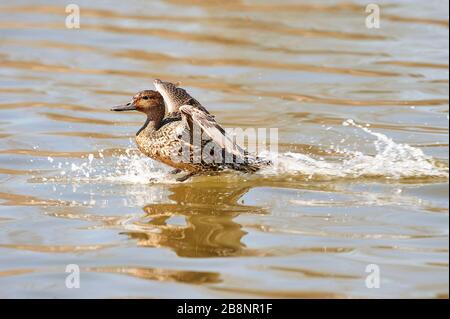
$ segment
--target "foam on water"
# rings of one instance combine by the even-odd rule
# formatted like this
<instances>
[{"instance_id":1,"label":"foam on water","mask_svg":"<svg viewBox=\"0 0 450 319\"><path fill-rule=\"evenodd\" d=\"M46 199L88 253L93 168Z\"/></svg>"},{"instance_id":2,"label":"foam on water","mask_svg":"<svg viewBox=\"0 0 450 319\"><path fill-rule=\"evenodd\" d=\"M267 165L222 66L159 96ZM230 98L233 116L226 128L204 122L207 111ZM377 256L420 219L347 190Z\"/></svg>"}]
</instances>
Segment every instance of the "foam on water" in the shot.
<instances>
[{"instance_id":1,"label":"foam on water","mask_svg":"<svg viewBox=\"0 0 450 319\"><path fill-rule=\"evenodd\" d=\"M374 132L364 126L357 124L352 120L348 120L343 123L344 126L352 126L364 132L374 138L373 143L376 153L372 155L367 155L357 151L342 150L337 152L342 156L338 158L332 156L325 158L321 157L317 158L310 154L295 153L289 152L280 154L266 153L261 156L274 161L276 165L263 170L257 174L268 175L278 175L283 174L304 175L311 179L316 177L339 178L346 178L373 177L389 179L424 178L449 178L448 166L438 165L434 159L424 154L422 150L409 145L396 143L390 138L383 134ZM59 172L60 176L73 183L94 182L106 182L126 184L172 183L176 180L168 173L169 169L163 165L156 162L138 152L131 146L125 153L107 159L102 154L96 159L92 153L79 164L64 162L57 163L51 158L47 159Z\"/></svg>"},{"instance_id":2,"label":"foam on water","mask_svg":"<svg viewBox=\"0 0 450 319\"><path fill-rule=\"evenodd\" d=\"M322 159L324 158L317 159L307 154L294 153L290 152L276 156L267 153L267 157L277 161L277 168L267 169L264 173L274 174L298 172L307 175L311 178L315 176L321 176L345 178L372 177L379 177L389 179L422 178L427 177L434 177L449 178L448 168L437 164L435 160L429 156L425 155L421 149L405 144L398 144L384 134L373 132L366 127L355 123L353 120L349 119L342 124L345 126L352 126L361 130L376 139L373 142L376 151L375 155L366 155L361 152L345 150L338 152L344 155L344 159L337 161Z\"/></svg>"}]
</instances>

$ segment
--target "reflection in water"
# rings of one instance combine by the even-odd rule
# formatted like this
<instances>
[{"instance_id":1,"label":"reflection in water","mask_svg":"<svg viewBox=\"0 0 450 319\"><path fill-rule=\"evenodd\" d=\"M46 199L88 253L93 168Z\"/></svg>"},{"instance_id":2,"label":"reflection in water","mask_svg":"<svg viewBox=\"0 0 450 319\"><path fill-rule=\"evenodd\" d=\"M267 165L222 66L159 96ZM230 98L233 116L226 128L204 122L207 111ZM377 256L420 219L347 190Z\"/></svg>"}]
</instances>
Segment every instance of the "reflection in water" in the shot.
<instances>
[{"instance_id":1,"label":"reflection in water","mask_svg":"<svg viewBox=\"0 0 450 319\"><path fill-rule=\"evenodd\" d=\"M182 271L162 269L135 267L94 267L92 268L86 269L87 271L107 273L123 274L147 280L154 280L167 282L176 282L194 284L198 285L203 284L217 283L221 282L220 274L215 272Z\"/></svg>"},{"instance_id":2,"label":"reflection in water","mask_svg":"<svg viewBox=\"0 0 450 319\"><path fill-rule=\"evenodd\" d=\"M145 215L150 219L147 224L142 226L152 226L151 231L132 231L124 233L134 239L137 239L140 246L157 247L167 247L175 251L178 256L187 257L213 257L236 256L242 255L245 246L241 241L246 234L241 225L233 220L242 213L265 214L264 210L258 207L246 206L237 202L250 189L246 187L236 188L234 184L224 188L212 187L206 184L202 185L177 184L170 188L172 193L169 198L174 204L150 204L144 207ZM175 225L171 223L171 218L185 217L185 225Z\"/></svg>"}]
</instances>

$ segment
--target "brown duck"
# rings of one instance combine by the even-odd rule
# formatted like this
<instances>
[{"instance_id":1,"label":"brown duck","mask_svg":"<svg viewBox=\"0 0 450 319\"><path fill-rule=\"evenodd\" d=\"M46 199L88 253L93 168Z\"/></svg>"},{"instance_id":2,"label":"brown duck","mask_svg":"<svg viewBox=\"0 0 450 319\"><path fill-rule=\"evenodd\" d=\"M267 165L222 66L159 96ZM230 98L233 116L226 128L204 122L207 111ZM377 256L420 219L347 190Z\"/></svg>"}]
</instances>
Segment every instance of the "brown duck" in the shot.
<instances>
[{"instance_id":1,"label":"brown duck","mask_svg":"<svg viewBox=\"0 0 450 319\"><path fill-rule=\"evenodd\" d=\"M240 147L236 145L227 137L223 128L218 124L214 118L198 101L193 98L183 89L176 87L173 83L155 80L155 85L159 92L150 90L141 91L135 95L129 103L113 107L111 111L138 111L146 114L147 119L144 125L136 134L136 142L140 151L151 158L177 169L172 173L187 172L187 174L177 179L177 181L184 181L196 174L216 172L226 169L247 172L255 172L269 163L251 156ZM165 118L165 104L168 109L168 114Z\"/></svg>"}]
</instances>

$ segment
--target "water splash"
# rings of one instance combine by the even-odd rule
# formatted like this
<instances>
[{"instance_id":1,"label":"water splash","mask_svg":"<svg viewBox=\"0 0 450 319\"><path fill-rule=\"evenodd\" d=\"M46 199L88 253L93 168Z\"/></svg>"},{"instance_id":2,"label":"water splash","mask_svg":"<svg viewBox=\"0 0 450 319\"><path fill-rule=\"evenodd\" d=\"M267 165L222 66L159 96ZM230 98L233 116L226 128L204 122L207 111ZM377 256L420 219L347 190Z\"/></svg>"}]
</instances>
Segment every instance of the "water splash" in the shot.
<instances>
[{"instance_id":1,"label":"water splash","mask_svg":"<svg viewBox=\"0 0 450 319\"><path fill-rule=\"evenodd\" d=\"M123 154L114 155L108 158L103 155L103 150L100 150L97 157L90 153L87 157L75 162L56 162L52 157L47 159L59 173L59 178L54 178L46 179L46 181L56 181L72 183L100 183L107 182L121 184L145 184L162 182L169 183L171 178L168 175L168 169L163 167L162 165L143 155L136 152L134 148L130 147L125 150Z\"/></svg>"},{"instance_id":2,"label":"water splash","mask_svg":"<svg viewBox=\"0 0 450 319\"><path fill-rule=\"evenodd\" d=\"M422 150L406 144L400 144L396 143L390 138L383 134L374 132L368 128L356 123L350 119L342 123L343 126L352 126L361 130L370 136L375 137L373 144L375 148L375 155L366 155L361 152L345 150L336 152L344 156L344 158L337 161L333 159L317 159L308 154L304 154L288 152L277 156L272 154L267 154L267 157L274 160L278 163L277 167L265 170L264 174L270 174L293 173L297 172L312 177L319 176L345 178L374 177L389 179L424 178L449 178L448 167L438 163L432 158L424 154Z\"/></svg>"},{"instance_id":3,"label":"water splash","mask_svg":"<svg viewBox=\"0 0 450 319\"><path fill-rule=\"evenodd\" d=\"M168 169L163 167L162 165L143 155L135 152L131 147L122 154L117 157L113 156L112 161L116 160L114 171L106 175L106 181L121 183L142 184L147 184L151 182L160 182L164 181L167 182L171 180L168 177Z\"/></svg>"},{"instance_id":4,"label":"water splash","mask_svg":"<svg viewBox=\"0 0 450 319\"><path fill-rule=\"evenodd\" d=\"M439 163L419 149L406 144L398 144L384 134L373 132L367 127L357 124L351 119L344 122L343 126L352 126L374 138L373 143L375 155L368 155L361 152L334 147L332 152L340 156L319 157L309 154L287 152L280 154L267 153L261 155L266 159L272 160L276 165L263 170L257 174L268 176L287 174L292 175L305 175L308 179L321 178L358 178L363 177L389 179L430 178L449 178L448 166ZM176 179L168 173L169 168L139 153L131 145L124 153L105 158L101 150L96 158L92 153L80 163L57 162L52 158L47 159L59 172L60 177L71 183L87 183L105 182L125 184L174 183Z\"/></svg>"}]
</instances>

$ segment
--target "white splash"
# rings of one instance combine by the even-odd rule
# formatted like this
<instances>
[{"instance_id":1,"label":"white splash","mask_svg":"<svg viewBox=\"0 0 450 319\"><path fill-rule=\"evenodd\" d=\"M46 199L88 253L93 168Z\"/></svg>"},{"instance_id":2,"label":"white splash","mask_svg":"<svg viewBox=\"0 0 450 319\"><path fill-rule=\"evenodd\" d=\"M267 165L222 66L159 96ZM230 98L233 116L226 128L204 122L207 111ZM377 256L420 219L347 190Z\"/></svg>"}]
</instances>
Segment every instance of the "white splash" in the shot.
<instances>
[{"instance_id":1,"label":"white splash","mask_svg":"<svg viewBox=\"0 0 450 319\"><path fill-rule=\"evenodd\" d=\"M122 183L141 184L148 184L152 182L162 182L168 179L168 169L163 167L162 165L143 155L135 152L131 148L126 150L125 154L119 155L117 158L113 157L116 161L114 171L106 176L107 181Z\"/></svg>"},{"instance_id":2,"label":"white splash","mask_svg":"<svg viewBox=\"0 0 450 319\"><path fill-rule=\"evenodd\" d=\"M127 148L123 154L105 157L102 150L98 152L97 159L94 154L89 154L88 157L76 162L61 162L55 163L54 168L59 170L59 175L65 177L66 182L75 183L97 183L108 182L120 184L145 184L161 182L163 181L168 182L168 177L167 170L159 164L147 157L137 153L133 148ZM54 162L49 160L50 164Z\"/></svg>"},{"instance_id":3,"label":"white splash","mask_svg":"<svg viewBox=\"0 0 450 319\"><path fill-rule=\"evenodd\" d=\"M448 166L438 165L434 159L424 154L422 150L405 144L398 144L384 134L373 132L367 127L357 124L352 120L348 120L343 123L344 126L352 126L375 138L373 142L375 155L367 155L357 151L341 150L333 149L333 153L337 153L341 156L317 157L310 154L294 153L290 152L281 154L266 153L261 156L274 161L278 165L262 170L259 174L271 176L284 174L295 175L301 174L310 179L323 177L328 178L344 178L375 177L383 179L430 178L449 178ZM106 157L101 150L97 155L91 154L77 163L57 162L52 158L47 159L58 172L61 178L70 183L100 183L104 182L122 184L174 183L176 179L168 173L169 168L141 154L131 146L123 154ZM51 177L48 181L52 181Z\"/></svg>"},{"instance_id":4,"label":"white splash","mask_svg":"<svg viewBox=\"0 0 450 319\"><path fill-rule=\"evenodd\" d=\"M354 122L350 119L343 123L344 126L353 126L364 131L371 136L375 137L374 144L376 154L372 156L359 152L345 150L338 153L345 155L344 159L338 161L331 159L326 160L322 158L317 159L308 154L292 153L290 152L278 155L267 154L267 158L276 160L278 164L276 169L267 169L262 173L269 174L294 173L300 173L310 177L319 176L348 178L369 177L378 177L388 179L396 179L434 177L449 178L448 167L440 167L433 158L424 154L422 150L409 145L396 143L390 138L383 134L374 132L367 128Z\"/></svg>"}]
</instances>

